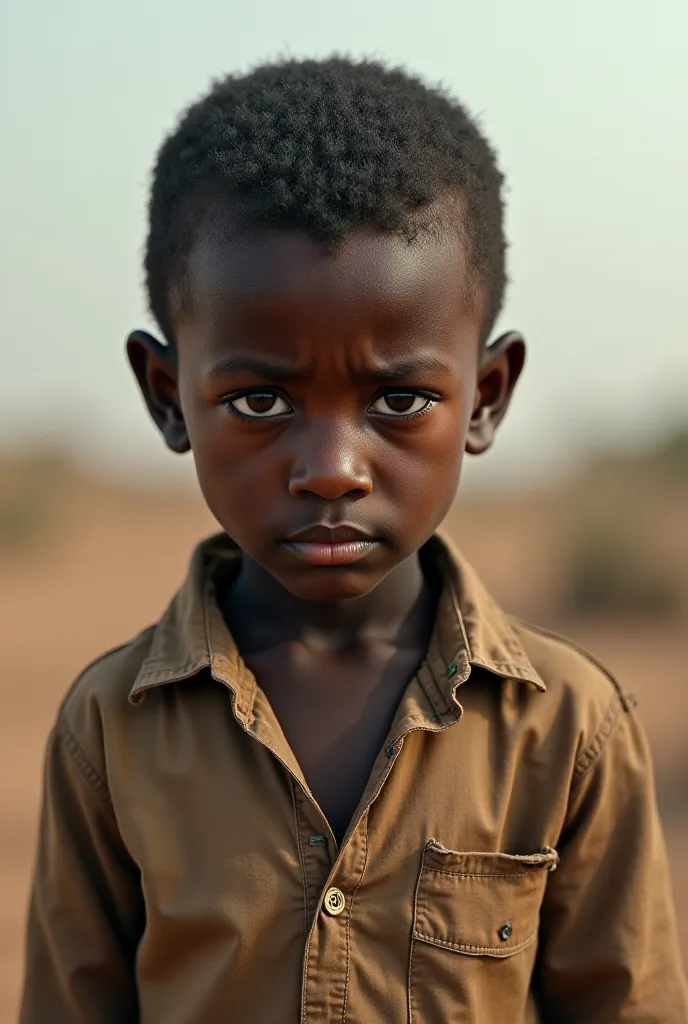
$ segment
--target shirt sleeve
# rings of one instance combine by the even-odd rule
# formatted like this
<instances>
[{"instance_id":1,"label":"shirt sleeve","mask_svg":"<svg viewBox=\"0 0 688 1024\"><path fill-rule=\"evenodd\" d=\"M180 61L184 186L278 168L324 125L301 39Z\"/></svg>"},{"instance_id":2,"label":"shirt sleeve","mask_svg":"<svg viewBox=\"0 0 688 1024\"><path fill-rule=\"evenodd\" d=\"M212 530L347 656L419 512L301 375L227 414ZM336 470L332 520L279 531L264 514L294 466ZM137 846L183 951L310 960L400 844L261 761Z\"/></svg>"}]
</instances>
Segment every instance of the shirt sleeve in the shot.
<instances>
[{"instance_id":1,"label":"shirt sleeve","mask_svg":"<svg viewBox=\"0 0 688 1024\"><path fill-rule=\"evenodd\" d=\"M46 756L43 801L27 931L26 964L20 1024L134 1024L139 1020L134 969L136 950L143 924L143 905L139 874L120 837L106 783L94 769L62 717L49 738Z\"/></svg>"},{"instance_id":2,"label":"shirt sleeve","mask_svg":"<svg viewBox=\"0 0 688 1024\"><path fill-rule=\"evenodd\" d=\"M547 887L541 927L541 950L537 978L542 1017L547 1024L688 1024L688 995L678 942L666 854L656 801L651 760L645 735L632 708L617 699L593 742L578 760L565 829L559 846L560 862Z\"/></svg>"}]
</instances>

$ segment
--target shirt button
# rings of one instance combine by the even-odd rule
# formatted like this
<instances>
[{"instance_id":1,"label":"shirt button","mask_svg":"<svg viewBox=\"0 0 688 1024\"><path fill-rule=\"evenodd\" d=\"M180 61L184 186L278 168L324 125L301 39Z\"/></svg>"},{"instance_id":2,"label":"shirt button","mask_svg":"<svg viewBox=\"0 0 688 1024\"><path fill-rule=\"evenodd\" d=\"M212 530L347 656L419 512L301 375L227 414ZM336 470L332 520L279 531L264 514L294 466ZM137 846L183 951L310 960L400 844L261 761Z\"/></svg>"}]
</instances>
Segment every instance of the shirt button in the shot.
<instances>
[{"instance_id":1,"label":"shirt button","mask_svg":"<svg viewBox=\"0 0 688 1024\"><path fill-rule=\"evenodd\" d=\"M335 887L331 887L326 892L323 905L326 912L332 916L337 916L342 913L345 907L345 897L341 890Z\"/></svg>"},{"instance_id":2,"label":"shirt button","mask_svg":"<svg viewBox=\"0 0 688 1024\"><path fill-rule=\"evenodd\" d=\"M499 937L502 942L507 942L511 938L512 934L512 928L511 924L507 922L500 928L499 933Z\"/></svg>"}]
</instances>

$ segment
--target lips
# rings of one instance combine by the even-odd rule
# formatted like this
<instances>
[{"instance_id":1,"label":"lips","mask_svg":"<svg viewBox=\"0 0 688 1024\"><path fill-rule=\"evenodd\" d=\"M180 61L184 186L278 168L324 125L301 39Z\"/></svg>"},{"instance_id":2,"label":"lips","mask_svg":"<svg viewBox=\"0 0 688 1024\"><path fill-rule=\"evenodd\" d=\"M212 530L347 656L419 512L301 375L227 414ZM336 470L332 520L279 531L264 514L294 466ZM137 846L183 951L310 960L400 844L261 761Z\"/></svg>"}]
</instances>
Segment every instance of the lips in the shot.
<instances>
[{"instance_id":1,"label":"lips","mask_svg":"<svg viewBox=\"0 0 688 1024\"><path fill-rule=\"evenodd\" d=\"M332 527L324 525L315 525L302 530L287 537L288 542L323 544L334 544L364 542L370 542L375 539L368 533L359 528L348 525L343 525Z\"/></svg>"},{"instance_id":2,"label":"lips","mask_svg":"<svg viewBox=\"0 0 688 1024\"><path fill-rule=\"evenodd\" d=\"M313 565L328 566L344 565L360 561L376 549L380 542L375 537L359 528L348 525L341 525L333 527L320 524L309 527L290 535L284 543L284 547L301 560Z\"/></svg>"}]
</instances>

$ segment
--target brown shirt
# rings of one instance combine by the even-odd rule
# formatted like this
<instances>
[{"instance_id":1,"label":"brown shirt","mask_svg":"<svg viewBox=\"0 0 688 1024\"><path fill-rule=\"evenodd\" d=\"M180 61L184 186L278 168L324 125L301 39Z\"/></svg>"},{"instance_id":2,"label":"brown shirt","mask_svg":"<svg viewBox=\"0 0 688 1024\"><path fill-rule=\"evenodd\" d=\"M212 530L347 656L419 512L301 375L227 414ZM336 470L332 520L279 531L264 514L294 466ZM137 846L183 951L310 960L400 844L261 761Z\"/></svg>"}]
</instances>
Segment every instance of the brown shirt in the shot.
<instances>
[{"instance_id":1,"label":"brown shirt","mask_svg":"<svg viewBox=\"0 0 688 1024\"><path fill-rule=\"evenodd\" d=\"M234 571L240 555L227 538L211 538L195 554L189 578L158 625L88 667L66 697L49 742L39 846L29 923L22 1024L298 1024L446 1024L618 1024L687 1024L688 1008L647 744L629 699L599 664L567 642L504 617L464 561L435 539L428 546L446 581L427 657L407 689L340 849L255 678L244 666L214 599L217 574Z\"/></svg>"}]
</instances>

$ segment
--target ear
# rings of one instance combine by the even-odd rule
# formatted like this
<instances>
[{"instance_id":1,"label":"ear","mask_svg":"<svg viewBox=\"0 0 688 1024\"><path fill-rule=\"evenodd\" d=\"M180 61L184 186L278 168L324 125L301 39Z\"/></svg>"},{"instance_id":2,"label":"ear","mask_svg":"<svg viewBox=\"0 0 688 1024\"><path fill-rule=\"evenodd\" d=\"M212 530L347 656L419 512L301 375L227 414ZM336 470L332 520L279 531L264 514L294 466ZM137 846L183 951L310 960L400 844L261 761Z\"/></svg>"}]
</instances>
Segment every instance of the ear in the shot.
<instances>
[{"instance_id":1,"label":"ear","mask_svg":"<svg viewBox=\"0 0 688 1024\"><path fill-rule=\"evenodd\" d=\"M181 408L178 391L176 353L168 346L162 344L145 331L138 330L131 333L127 340L127 355L152 419L160 430L167 445L172 451L182 454L190 449L189 439Z\"/></svg>"},{"instance_id":2,"label":"ear","mask_svg":"<svg viewBox=\"0 0 688 1024\"><path fill-rule=\"evenodd\" d=\"M484 351L480 364L472 417L470 423L465 450L470 454L482 454L491 447L497 429L507 410L515 387L525 363L526 348L524 338L518 332L508 332L500 337Z\"/></svg>"}]
</instances>

